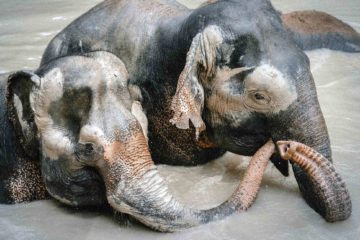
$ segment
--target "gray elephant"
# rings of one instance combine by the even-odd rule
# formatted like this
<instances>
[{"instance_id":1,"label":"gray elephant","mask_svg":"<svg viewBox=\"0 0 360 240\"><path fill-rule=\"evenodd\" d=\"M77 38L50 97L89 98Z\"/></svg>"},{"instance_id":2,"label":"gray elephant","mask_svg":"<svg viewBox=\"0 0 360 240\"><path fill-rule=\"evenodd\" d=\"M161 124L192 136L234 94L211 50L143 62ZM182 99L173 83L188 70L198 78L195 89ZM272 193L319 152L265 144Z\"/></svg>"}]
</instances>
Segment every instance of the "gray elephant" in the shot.
<instances>
[{"instance_id":1,"label":"gray elephant","mask_svg":"<svg viewBox=\"0 0 360 240\"><path fill-rule=\"evenodd\" d=\"M300 190L308 204L328 221L344 220L351 215L351 202L346 187L332 166L330 142L319 104L307 57L302 50L322 47L350 51L360 51L360 36L352 28L327 14L316 12L299 12L283 15L276 11L268 1L214 1L192 11L173 1L167 0L149 1L105 1L73 22L53 39L44 53L40 67L35 73L17 72L9 78L7 88L3 87L1 103L5 104L1 122L8 130L2 138L18 142L19 150L9 151L9 145L1 148L2 171L8 173L2 182L3 201L14 201L9 195L9 184L24 176L17 165L31 164L36 181L31 187L25 200L44 197L45 193L39 176L40 172L47 191L53 197L64 203L77 206L100 205L108 202L117 211L128 213L150 227L164 231L172 231L222 218L236 211L249 207L256 194L268 157L284 175L288 175L288 162L290 158ZM218 207L203 211L186 208L171 196L153 164L195 165L210 161L222 155L226 151L247 155L254 155L243 182L229 199ZM22 194L20 183L13 195ZM276 153L271 142L278 143ZM36 159L42 159L40 171ZM294 140L310 147L301 144L280 140ZM16 163L4 162L6 157ZM12 181L14 175L20 175Z\"/></svg>"}]
</instances>

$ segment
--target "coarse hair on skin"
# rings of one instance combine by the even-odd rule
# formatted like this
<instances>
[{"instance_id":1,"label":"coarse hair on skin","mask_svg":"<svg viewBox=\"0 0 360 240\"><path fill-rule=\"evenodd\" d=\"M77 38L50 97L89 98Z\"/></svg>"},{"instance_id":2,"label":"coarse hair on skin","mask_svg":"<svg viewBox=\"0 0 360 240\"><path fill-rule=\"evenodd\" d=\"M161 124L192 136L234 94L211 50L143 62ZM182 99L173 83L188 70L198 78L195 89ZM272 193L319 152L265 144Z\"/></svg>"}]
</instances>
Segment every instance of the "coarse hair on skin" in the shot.
<instances>
[{"instance_id":1,"label":"coarse hair on skin","mask_svg":"<svg viewBox=\"0 0 360 240\"><path fill-rule=\"evenodd\" d=\"M47 195L46 189L42 180L41 173L39 167L35 162L22 159L21 158L19 166L11 177L8 182L8 190L11 198L14 203L28 202L34 199L45 199Z\"/></svg>"}]
</instances>

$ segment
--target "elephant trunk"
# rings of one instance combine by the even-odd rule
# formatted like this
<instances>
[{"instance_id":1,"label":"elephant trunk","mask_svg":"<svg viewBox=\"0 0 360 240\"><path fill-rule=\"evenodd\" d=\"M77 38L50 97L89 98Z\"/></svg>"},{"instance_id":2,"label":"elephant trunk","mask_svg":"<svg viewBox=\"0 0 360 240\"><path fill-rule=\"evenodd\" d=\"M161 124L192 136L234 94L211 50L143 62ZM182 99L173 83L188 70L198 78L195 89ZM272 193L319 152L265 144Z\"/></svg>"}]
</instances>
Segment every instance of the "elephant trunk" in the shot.
<instances>
[{"instance_id":1,"label":"elephant trunk","mask_svg":"<svg viewBox=\"0 0 360 240\"><path fill-rule=\"evenodd\" d=\"M352 207L350 196L344 182L340 176L335 170L333 164L311 148L303 144L290 141L278 141L277 145L279 149L281 157L286 160L290 160L297 164L303 171L305 171L310 178L314 189L320 189L316 193L322 201L320 202L322 209L321 213L326 220L326 221L333 222L346 219L350 216Z\"/></svg>"},{"instance_id":2,"label":"elephant trunk","mask_svg":"<svg viewBox=\"0 0 360 240\"><path fill-rule=\"evenodd\" d=\"M253 157L246 171L245 177L232 196L219 206L205 210L198 210L186 207L171 195L165 182L158 172L151 158L144 135L139 130L136 135L128 138L126 142L114 142L106 146L104 150L104 161L98 167L104 179L106 185L108 202L116 210L131 215L141 222L150 227L157 230L170 232L206 223L215 220L221 219L237 211L247 209L254 201L260 186L261 180L269 159L273 153L275 148L273 142L270 141L261 148Z\"/></svg>"},{"instance_id":3,"label":"elephant trunk","mask_svg":"<svg viewBox=\"0 0 360 240\"><path fill-rule=\"evenodd\" d=\"M334 204L327 204L330 196L334 197L342 194L344 186L338 175L333 172L332 161L332 157L330 141L325 121L317 97L316 89L311 74L305 74L302 78L298 79L297 85L298 93L298 100L290 106L287 110L280 113L272 122L272 138L275 142L281 140L291 140L299 142L308 146L323 156L323 164L330 164L332 167L322 173L324 183L326 181L327 187L322 186L315 177L315 172L311 174L300 166L298 162L291 162L299 188L304 198L309 205L311 207L328 221L332 222L344 220L350 216L351 212L351 205L347 192L343 198L332 199ZM326 192L326 194L322 193L323 189L333 189ZM344 210L342 214L337 213ZM303 80L310 78L310 81Z\"/></svg>"}]
</instances>

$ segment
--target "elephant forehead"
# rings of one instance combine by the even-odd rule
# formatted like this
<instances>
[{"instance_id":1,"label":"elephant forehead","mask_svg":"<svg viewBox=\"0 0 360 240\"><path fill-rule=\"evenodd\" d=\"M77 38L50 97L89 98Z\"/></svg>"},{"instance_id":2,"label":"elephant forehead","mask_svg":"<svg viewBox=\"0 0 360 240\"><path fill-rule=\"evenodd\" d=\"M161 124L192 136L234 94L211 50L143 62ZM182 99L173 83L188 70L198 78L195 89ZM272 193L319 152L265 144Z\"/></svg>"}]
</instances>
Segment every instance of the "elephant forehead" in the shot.
<instances>
[{"instance_id":1,"label":"elephant forehead","mask_svg":"<svg viewBox=\"0 0 360 240\"><path fill-rule=\"evenodd\" d=\"M109 53L103 52L92 52L94 53L89 53L84 56L72 56L57 60L53 62L46 67L41 81L40 88L36 91L44 96L41 99L49 101L55 101L62 97L62 93L65 91L70 91L81 88L87 88L91 90L93 95L107 94L113 92L117 93L120 91L124 92L128 91L127 87L128 81L128 74L126 69L121 60Z\"/></svg>"},{"instance_id":2,"label":"elephant forehead","mask_svg":"<svg viewBox=\"0 0 360 240\"><path fill-rule=\"evenodd\" d=\"M85 71L72 71L72 69L62 69L56 68L50 71L43 78L40 87L33 92L31 98L31 102L34 112L40 115L50 114L54 118L60 120L59 116L64 117L74 115L87 115L92 106L101 106L101 109L106 108L116 102L121 102L130 106L130 94L127 85L127 81L124 76L124 73L116 69L110 69L98 65L95 70Z\"/></svg>"},{"instance_id":3,"label":"elephant forehead","mask_svg":"<svg viewBox=\"0 0 360 240\"><path fill-rule=\"evenodd\" d=\"M257 89L262 87L268 89L270 88L274 90L290 89L285 77L278 69L273 66L266 64L262 64L262 65L256 68L248 77L246 83L246 87L250 89L253 88L257 88Z\"/></svg>"}]
</instances>

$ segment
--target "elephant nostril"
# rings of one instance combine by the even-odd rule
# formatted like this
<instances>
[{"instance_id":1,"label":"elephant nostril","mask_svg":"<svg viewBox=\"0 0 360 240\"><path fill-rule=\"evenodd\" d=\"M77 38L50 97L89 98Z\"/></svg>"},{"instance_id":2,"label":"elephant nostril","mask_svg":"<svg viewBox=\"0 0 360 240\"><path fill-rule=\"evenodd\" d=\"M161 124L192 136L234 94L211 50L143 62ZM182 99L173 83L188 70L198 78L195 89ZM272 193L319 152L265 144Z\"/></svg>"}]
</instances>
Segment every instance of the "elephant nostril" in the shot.
<instances>
[{"instance_id":1,"label":"elephant nostril","mask_svg":"<svg viewBox=\"0 0 360 240\"><path fill-rule=\"evenodd\" d=\"M93 153L94 149L93 145L94 144L89 143L85 144L85 151L84 151L86 155L91 155Z\"/></svg>"},{"instance_id":2,"label":"elephant nostril","mask_svg":"<svg viewBox=\"0 0 360 240\"><path fill-rule=\"evenodd\" d=\"M290 146L288 142L282 141L277 141L277 145L278 149L280 155L283 160L288 160L287 157L288 151L290 148Z\"/></svg>"},{"instance_id":3,"label":"elephant nostril","mask_svg":"<svg viewBox=\"0 0 360 240\"><path fill-rule=\"evenodd\" d=\"M77 160L78 161L86 165L92 166L96 164L97 161L103 157L104 153L104 148L101 146L91 143L78 143L75 148L75 156Z\"/></svg>"},{"instance_id":4,"label":"elephant nostril","mask_svg":"<svg viewBox=\"0 0 360 240\"><path fill-rule=\"evenodd\" d=\"M290 144L287 144L284 149L285 153L287 153L290 148Z\"/></svg>"}]
</instances>

